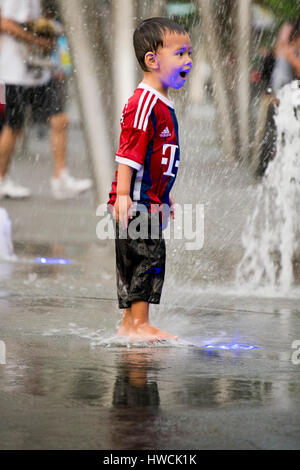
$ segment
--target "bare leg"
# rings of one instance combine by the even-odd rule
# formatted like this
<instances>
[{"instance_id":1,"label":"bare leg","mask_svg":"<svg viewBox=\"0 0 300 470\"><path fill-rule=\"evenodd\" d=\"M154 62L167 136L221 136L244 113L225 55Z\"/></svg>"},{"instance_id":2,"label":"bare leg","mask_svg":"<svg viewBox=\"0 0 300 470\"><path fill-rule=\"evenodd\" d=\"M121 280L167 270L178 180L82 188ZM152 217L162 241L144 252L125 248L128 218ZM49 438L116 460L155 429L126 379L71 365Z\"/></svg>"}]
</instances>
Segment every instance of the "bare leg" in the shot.
<instances>
[{"instance_id":1,"label":"bare leg","mask_svg":"<svg viewBox=\"0 0 300 470\"><path fill-rule=\"evenodd\" d=\"M60 113L55 115L50 118L50 138L53 156L54 162L54 177L59 178L62 169L66 168L66 158L67 140L68 118L65 113Z\"/></svg>"},{"instance_id":2,"label":"bare leg","mask_svg":"<svg viewBox=\"0 0 300 470\"><path fill-rule=\"evenodd\" d=\"M10 163L11 157L15 148L17 138L20 133L20 130L12 130L9 126L5 125L0 136L0 178L3 178L6 174Z\"/></svg>"},{"instance_id":3,"label":"bare leg","mask_svg":"<svg viewBox=\"0 0 300 470\"><path fill-rule=\"evenodd\" d=\"M133 339L144 339L148 341L155 341L171 339L178 339L178 337L157 328L150 325L149 320L149 302L138 301L132 303L131 309L132 325L129 331L129 337Z\"/></svg>"},{"instance_id":4,"label":"bare leg","mask_svg":"<svg viewBox=\"0 0 300 470\"><path fill-rule=\"evenodd\" d=\"M128 335L132 325L132 319L131 308L126 308L128 309L124 309L122 322L118 331L118 335L126 336Z\"/></svg>"}]
</instances>

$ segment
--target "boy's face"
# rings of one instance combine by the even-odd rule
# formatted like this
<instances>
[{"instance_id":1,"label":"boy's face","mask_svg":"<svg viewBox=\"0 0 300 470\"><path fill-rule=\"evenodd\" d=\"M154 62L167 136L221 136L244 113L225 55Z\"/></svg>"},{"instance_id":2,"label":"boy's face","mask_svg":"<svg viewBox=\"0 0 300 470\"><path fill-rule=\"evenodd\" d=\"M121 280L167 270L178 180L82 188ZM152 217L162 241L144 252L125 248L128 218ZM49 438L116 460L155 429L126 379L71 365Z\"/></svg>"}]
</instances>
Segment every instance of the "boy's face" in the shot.
<instances>
[{"instance_id":1,"label":"boy's face","mask_svg":"<svg viewBox=\"0 0 300 470\"><path fill-rule=\"evenodd\" d=\"M192 67L191 50L192 50L190 38L188 34L182 34L167 32L164 37L163 47L160 47L156 53L158 68L157 72L160 80L165 89L169 87L176 89L178 89L183 86Z\"/></svg>"}]
</instances>

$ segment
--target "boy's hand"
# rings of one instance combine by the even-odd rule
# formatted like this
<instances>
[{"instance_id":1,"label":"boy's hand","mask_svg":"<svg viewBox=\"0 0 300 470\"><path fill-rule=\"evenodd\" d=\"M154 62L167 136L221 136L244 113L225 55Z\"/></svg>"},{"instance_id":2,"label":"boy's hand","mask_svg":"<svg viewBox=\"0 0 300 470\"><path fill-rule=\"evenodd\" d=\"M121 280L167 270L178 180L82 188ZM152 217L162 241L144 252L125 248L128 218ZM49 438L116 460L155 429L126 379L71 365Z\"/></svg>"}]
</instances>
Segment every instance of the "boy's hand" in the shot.
<instances>
[{"instance_id":1,"label":"boy's hand","mask_svg":"<svg viewBox=\"0 0 300 470\"><path fill-rule=\"evenodd\" d=\"M175 208L174 204L175 204L173 196L170 194L169 193L170 209L170 218L175 219Z\"/></svg>"},{"instance_id":2,"label":"boy's hand","mask_svg":"<svg viewBox=\"0 0 300 470\"><path fill-rule=\"evenodd\" d=\"M128 226L128 218L132 219L132 201L129 195L118 195L115 203L114 208L113 215L116 221L119 222L122 228L127 228Z\"/></svg>"},{"instance_id":3,"label":"boy's hand","mask_svg":"<svg viewBox=\"0 0 300 470\"><path fill-rule=\"evenodd\" d=\"M131 177L132 179L133 168L125 164L119 163L118 168L118 176L117 193L117 197L114 208L114 216L116 221L120 223L122 228L128 228L128 217L132 219L132 213L130 209L132 205L132 201L129 195L130 193Z\"/></svg>"}]
</instances>

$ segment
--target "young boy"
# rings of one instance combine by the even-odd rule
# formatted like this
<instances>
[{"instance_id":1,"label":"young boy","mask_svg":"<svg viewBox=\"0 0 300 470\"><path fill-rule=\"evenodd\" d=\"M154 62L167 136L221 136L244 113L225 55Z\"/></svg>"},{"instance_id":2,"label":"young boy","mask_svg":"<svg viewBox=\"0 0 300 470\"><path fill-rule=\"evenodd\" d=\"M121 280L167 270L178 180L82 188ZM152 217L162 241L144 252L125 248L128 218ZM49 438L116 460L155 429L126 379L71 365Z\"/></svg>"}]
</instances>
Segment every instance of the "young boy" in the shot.
<instances>
[{"instance_id":1,"label":"young boy","mask_svg":"<svg viewBox=\"0 0 300 470\"><path fill-rule=\"evenodd\" d=\"M162 235L162 218L151 217L158 207L164 205L172 206L173 202L170 192L175 180L179 164L179 150L178 127L173 104L168 95L169 87L178 89L183 86L192 67L191 50L191 42L189 36L183 28L173 21L165 18L151 18L142 22L135 31L133 39L136 56L144 73L144 78L126 104L122 114L120 144L116 157L118 168L111 190L109 204L114 207L113 212L116 222L116 249L117 283L119 307L124 309L123 319L117 334L152 341L178 338L149 324L149 303L159 304L164 279L165 267L165 242ZM130 236L130 225L134 223L141 206L146 208L146 215L150 227L154 219L158 222L158 227L151 228L151 237L139 238ZM120 236L119 226L124 230ZM155 231L157 236L152 236Z\"/></svg>"}]
</instances>

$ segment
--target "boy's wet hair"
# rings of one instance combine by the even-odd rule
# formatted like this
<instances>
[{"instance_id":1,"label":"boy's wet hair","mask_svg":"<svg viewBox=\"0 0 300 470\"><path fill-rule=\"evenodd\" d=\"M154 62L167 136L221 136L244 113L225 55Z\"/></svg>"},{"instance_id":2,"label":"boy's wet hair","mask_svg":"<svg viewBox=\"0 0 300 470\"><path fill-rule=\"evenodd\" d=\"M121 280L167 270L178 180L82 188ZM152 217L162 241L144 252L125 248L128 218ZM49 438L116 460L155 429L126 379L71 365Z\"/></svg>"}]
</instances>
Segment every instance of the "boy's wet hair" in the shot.
<instances>
[{"instance_id":1,"label":"boy's wet hair","mask_svg":"<svg viewBox=\"0 0 300 470\"><path fill-rule=\"evenodd\" d=\"M133 43L136 56L139 63L143 71L148 71L145 62L145 55L149 52L156 53L159 47L163 47L164 36L167 32L181 34L188 34L183 27L171 19L160 17L156 17L154 18L150 18L142 21L136 29L133 36Z\"/></svg>"}]
</instances>

